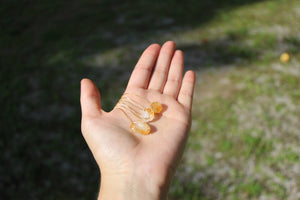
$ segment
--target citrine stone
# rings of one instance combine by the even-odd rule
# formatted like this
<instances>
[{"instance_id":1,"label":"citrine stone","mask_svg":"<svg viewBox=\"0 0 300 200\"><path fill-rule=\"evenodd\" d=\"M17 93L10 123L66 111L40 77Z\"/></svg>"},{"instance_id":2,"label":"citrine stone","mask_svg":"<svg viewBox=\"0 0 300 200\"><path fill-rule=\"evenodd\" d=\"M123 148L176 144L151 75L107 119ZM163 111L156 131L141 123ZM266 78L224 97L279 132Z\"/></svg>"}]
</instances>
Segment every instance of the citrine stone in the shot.
<instances>
[{"instance_id":1,"label":"citrine stone","mask_svg":"<svg viewBox=\"0 0 300 200\"><path fill-rule=\"evenodd\" d=\"M158 102L152 102L150 106L153 110L155 114L156 113L160 113L162 109L162 105Z\"/></svg>"},{"instance_id":2,"label":"citrine stone","mask_svg":"<svg viewBox=\"0 0 300 200\"><path fill-rule=\"evenodd\" d=\"M150 126L146 123L141 121L135 121L137 122L133 122L130 126L130 130L131 128L132 132L137 133L139 133L143 135L147 135L149 134L151 130Z\"/></svg>"},{"instance_id":3,"label":"citrine stone","mask_svg":"<svg viewBox=\"0 0 300 200\"><path fill-rule=\"evenodd\" d=\"M152 108L147 108L143 110L141 115L142 119L146 122L152 121L154 118L154 112Z\"/></svg>"}]
</instances>

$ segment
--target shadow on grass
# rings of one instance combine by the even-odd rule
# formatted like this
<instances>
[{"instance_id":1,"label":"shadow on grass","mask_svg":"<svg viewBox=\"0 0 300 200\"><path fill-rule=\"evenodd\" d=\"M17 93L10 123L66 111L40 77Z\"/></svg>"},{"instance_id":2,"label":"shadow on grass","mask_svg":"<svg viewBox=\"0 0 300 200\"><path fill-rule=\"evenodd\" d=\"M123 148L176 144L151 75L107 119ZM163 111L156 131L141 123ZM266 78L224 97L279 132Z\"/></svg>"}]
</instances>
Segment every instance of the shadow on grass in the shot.
<instances>
[{"instance_id":1,"label":"shadow on grass","mask_svg":"<svg viewBox=\"0 0 300 200\"><path fill-rule=\"evenodd\" d=\"M112 87L111 79L104 79L103 75L108 68L88 68L80 61L84 57L99 52L107 51L113 48L148 40L152 34L161 31L167 32L176 28L187 29L200 26L213 18L220 11L229 10L242 5L257 2L259 0L202 1L196 0L188 1L140 1L134 0L127 2L117 0L89 1L25 1L7 0L1 2L0 11L0 23L1 27L0 40L1 87L0 85L2 110L0 114L3 132L0 144L2 152L0 174L1 172L0 191L3 198L12 199L86 199L95 198L98 188L98 170L80 132L79 82L82 77L90 77L107 90L113 90L123 86L124 82L120 82ZM258 53L252 49L240 49L232 46L228 49L225 40L199 45L180 46L188 54L207 58L203 65L211 63L233 63L232 57L250 60ZM113 105L110 100L104 100L109 108ZM118 76L117 72L111 72L110 76ZM103 96L114 94L103 91ZM115 96L119 95L121 91L117 90Z\"/></svg>"}]
</instances>

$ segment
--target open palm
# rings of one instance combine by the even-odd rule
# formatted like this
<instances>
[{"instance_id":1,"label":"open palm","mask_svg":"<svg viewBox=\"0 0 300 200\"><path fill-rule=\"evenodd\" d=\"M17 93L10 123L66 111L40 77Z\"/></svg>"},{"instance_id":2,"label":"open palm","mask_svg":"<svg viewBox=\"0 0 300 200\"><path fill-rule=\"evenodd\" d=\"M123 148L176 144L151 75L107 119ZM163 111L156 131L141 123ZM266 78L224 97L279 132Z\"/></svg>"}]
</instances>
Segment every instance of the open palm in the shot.
<instances>
[{"instance_id":1,"label":"open palm","mask_svg":"<svg viewBox=\"0 0 300 200\"><path fill-rule=\"evenodd\" d=\"M120 110L115 108L110 112L106 112L101 109L101 103L99 91L93 83L87 79L83 79L81 83L82 128L82 133L94 156L101 170L102 179L106 177L144 177L149 185L154 184L162 185L169 184L181 157L186 141L190 125L190 119L193 91L195 80L194 72L188 71L182 80L183 64L183 54L180 50L175 51L175 42L167 42L161 47L157 44L150 45L144 52L138 62L130 78L125 92L136 94L151 102L156 101L160 102L163 107L162 112L150 123L151 131L149 135L141 135L137 133L133 133L129 128L131 122Z\"/></svg>"}]
</instances>

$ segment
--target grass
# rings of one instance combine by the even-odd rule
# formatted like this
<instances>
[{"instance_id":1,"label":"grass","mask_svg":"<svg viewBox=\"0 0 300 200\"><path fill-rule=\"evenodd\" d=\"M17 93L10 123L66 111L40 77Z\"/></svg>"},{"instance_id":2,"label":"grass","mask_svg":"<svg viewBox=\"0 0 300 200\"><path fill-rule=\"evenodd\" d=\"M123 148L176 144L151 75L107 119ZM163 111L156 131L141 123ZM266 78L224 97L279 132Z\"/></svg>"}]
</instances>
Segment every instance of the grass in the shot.
<instances>
[{"instance_id":1,"label":"grass","mask_svg":"<svg viewBox=\"0 0 300 200\"><path fill-rule=\"evenodd\" d=\"M127 1L45 1L41 2L25 1L4 1L0 7L0 47L1 64L0 83L2 112L0 113L2 136L0 141L1 159L0 175L1 173L0 192L5 199L92 199L96 197L98 189L98 169L80 133L79 80L84 77L92 78L101 89L104 110L111 110L123 91L131 70L143 49L152 42L162 43L166 40L174 40L185 53L187 69L194 69L199 76L195 91L192 128L186 151L171 188L169 199L207 199L299 199L300 177L299 123L300 100L299 33L300 3L296 0L260 1L220 1L189 1L189 3L173 1ZM282 52L289 52L292 59L287 63L281 63L279 59Z\"/></svg>"}]
</instances>

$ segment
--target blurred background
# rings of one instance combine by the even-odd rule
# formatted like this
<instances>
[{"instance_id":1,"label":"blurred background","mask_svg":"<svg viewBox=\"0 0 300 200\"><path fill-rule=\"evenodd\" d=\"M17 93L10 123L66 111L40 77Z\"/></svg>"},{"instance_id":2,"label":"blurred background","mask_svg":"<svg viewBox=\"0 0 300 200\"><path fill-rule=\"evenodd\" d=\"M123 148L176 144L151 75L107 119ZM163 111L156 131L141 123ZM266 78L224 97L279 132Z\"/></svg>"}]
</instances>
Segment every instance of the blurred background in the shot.
<instances>
[{"instance_id":1,"label":"blurred background","mask_svg":"<svg viewBox=\"0 0 300 200\"><path fill-rule=\"evenodd\" d=\"M1 126L0 151L0 191L1 199L95 199L98 191L100 175L96 164L81 134L80 127L79 83L82 78L87 77L93 80L101 90L104 110L110 111L124 90L129 76L142 51L151 43L163 43L168 40L177 42L177 48L184 51L186 69L195 69L197 76L193 112L193 122L187 148L170 190L169 200L189 199L194 200L248 199L273 200L279 199L300 200L300 194L300 33L300 0L190 0L186 1L136 0L123 1L119 0L76 0L68 1L46 0L42 1L24 0L3 0L0 4L0 96L1 102L0 122Z\"/></svg>"}]
</instances>

